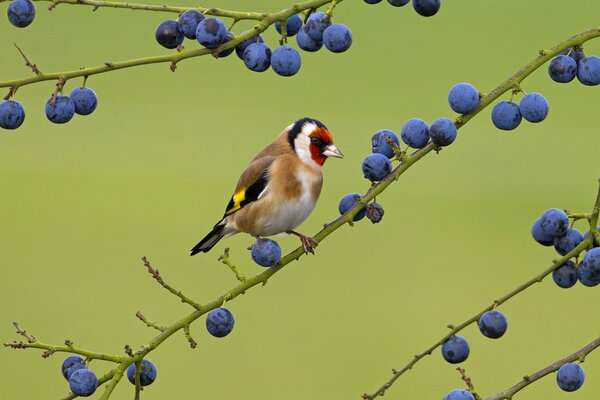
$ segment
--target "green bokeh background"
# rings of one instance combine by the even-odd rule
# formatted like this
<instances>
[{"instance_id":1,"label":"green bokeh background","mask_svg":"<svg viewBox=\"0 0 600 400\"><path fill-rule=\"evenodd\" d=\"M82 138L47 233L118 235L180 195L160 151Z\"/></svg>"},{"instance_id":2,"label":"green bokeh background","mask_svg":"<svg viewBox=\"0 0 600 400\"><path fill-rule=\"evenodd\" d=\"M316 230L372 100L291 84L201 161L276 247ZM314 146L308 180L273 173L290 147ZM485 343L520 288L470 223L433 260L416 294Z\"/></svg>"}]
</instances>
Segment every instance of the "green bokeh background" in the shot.
<instances>
[{"instance_id":1,"label":"green bokeh background","mask_svg":"<svg viewBox=\"0 0 600 400\"><path fill-rule=\"evenodd\" d=\"M303 115L320 119L329 127L347 159L326 162L324 191L316 209L299 230L310 235L336 216L338 200L348 192L368 190L359 168L373 132L384 127L397 131L408 118L454 117L445 99L452 84L467 80L486 93L538 54L572 34L598 25L600 5L597 1L446 0L436 17L421 18L409 6L398 8L347 0L336 9L335 20L352 27L354 46L345 54L303 53L301 73L291 78L249 72L235 56L224 59L198 58L181 62L175 74L165 65L146 66L91 77L88 83L99 95L98 111L59 127L47 121L42 109L55 84L48 82L21 88L16 98L26 106L27 118L20 130L0 133L0 337L3 342L17 338L10 323L15 319L44 342L60 343L68 338L81 347L118 354L126 343L136 348L156 334L134 318L139 308L150 318L167 325L190 311L150 279L139 260L146 254L169 282L202 303L214 299L236 283L230 271L216 260L224 246L230 246L234 262L248 275L261 272L244 249L253 241L245 234L223 241L211 253L190 258L187 252L219 219L238 175L250 158L286 126ZM575 82L563 86L550 81L544 67L524 82L523 90L542 92L550 102L550 116L541 124L524 123L514 132L493 129L487 109L461 130L455 144L438 154L429 154L378 199L387 212L378 226L365 221L336 231L310 256L290 265L268 282L227 305L236 315L236 329L226 339L215 339L205 332L203 317L191 326L199 348L190 350L182 334L174 336L148 357L158 365L158 381L142 393L144 399L357 399L364 391L372 391L414 355L445 334L447 323L459 323L546 267L555 256L553 250L536 245L530 237L530 225L544 209L554 207L589 212L597 190L600 92ZM506 337L495 341L482 337L474 325L462 332L471 343L471 357L463 364L481 395L491 395L584 345L599 335L599 290L579 286L563 291L547 279L501 307L510 322ZM0 22L0 80L30 75L12 44L17 42L43 71L58 71L165 53L153 38L155 26L172 14L66 6L47 12L45 3L36 3L38 14L32 27L20 30ZM37 350L17 351L0 351L0 390L3 398L56 399L69 391L60 373L61 353L44 361ZM439 399L452 389L464 386L453 366L444 362L437 351L398 381L386 397ZM519 399L590 399L600 397L600 354L591 354L584 366L588 380L575 395L560 391L551 376L519 393ZM276 11L292 4L284 0L228 0L202 4L232 9ZM126 380L114 392L113 399L131 399L133 388ZM278 239L285 252L293 249L299 242L295 237ZM600 53L600 42L585 45L587 54ZM101 375L110 366L96 361L92 368ZM270 30L266 41L274 47L278 37ZM67 92L82 81L67 82ZM240 22L237 32L252 25ZM197 5L188 0L173 5Z\"/></svg>"}]
</instances>

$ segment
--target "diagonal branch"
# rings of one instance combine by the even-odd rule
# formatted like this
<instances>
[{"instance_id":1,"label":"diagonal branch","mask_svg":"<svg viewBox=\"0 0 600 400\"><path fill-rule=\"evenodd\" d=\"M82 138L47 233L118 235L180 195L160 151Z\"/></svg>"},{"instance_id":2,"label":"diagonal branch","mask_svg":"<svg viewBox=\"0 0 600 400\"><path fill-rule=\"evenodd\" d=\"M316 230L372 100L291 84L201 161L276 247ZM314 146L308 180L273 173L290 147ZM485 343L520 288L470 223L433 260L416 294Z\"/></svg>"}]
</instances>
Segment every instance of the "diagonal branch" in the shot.
<instances>
[{"instance_id":1,"label":"diagonal branch","mask_svg":"<svg viewBox=\"0 0 600 400\"><path fill-rule=\"evenodd\" d=\"M196 309L200 309L202 307L198 303L193 300L185 295L180 291L165 282L160 274L159 269L154 269L146 257L141 257L144 265L155 280L164 288L181 299L181 301L190 305ZM138 318L143 319L139 317L139 315ZM160 330L160 328L156 328Z\"/></svg>"}]
</instances>

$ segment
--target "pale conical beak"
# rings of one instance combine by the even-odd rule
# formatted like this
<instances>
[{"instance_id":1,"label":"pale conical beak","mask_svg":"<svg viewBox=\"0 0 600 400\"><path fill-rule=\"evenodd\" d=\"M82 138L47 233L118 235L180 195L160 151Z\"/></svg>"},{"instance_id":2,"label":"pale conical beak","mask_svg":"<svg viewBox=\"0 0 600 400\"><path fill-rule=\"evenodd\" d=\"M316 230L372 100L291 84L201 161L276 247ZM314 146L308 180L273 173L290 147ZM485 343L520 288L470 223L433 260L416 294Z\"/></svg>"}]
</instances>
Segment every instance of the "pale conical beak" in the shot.
<instances>
[{"instance_id":1,"label":"pale conical beak","mask_svg":"<svg viewBox=\"0 0 600 400\"><path fill-rule=\"evenodd\" d=\"M334 144L330 144L325 147L321 154L328 157L343 158L345 158L343 154Z\"/></svg>"}]
</instances>

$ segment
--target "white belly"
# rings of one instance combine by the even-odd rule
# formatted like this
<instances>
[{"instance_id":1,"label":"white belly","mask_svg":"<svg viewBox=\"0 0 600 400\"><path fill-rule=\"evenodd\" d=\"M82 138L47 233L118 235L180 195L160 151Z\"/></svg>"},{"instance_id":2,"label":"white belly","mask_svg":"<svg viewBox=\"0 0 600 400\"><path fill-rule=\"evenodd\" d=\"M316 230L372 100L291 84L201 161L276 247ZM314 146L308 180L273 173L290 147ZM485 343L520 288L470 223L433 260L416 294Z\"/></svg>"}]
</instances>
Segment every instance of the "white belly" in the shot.
<instances>
[{"instance_id":1,"label":"white belly","mask_svg":"<svg viewBox=\"0 0 600 400\"><path fill-rule=\"evenodd\" d=\"M274 206L270 214L269 221L263 225L264 227L264 231L261 235L269 236L294 230L305 221L313 210L316 204L309 192L308 191L303 194L299 200L292 202L286 202Z\"/></svg>"}]
</instances>

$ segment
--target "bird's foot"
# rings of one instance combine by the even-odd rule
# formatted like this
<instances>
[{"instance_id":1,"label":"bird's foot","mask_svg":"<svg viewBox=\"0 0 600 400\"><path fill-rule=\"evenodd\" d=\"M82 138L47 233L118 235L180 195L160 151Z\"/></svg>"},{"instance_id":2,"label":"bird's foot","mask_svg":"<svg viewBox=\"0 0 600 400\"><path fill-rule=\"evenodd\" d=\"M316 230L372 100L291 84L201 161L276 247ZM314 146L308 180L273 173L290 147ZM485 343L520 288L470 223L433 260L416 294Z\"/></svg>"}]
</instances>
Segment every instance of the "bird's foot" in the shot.
<instances>
[{"instance_id":1,"label":"bird's foot","mask_svg":"<svg viewBox=\"0 0 600 400\"><path fill-rule=\"evenodd\" d=\"M318 244L318 241L312 237L306 236L294 231L290 231L287 233L293 234L299 237L301 241L305 254L309 253L314 254L314 250Z\"/></svg>"}]
</instances>

